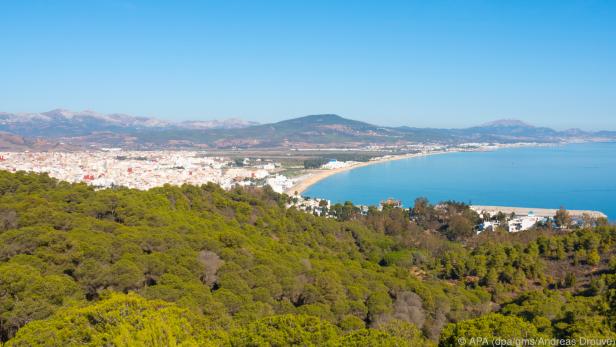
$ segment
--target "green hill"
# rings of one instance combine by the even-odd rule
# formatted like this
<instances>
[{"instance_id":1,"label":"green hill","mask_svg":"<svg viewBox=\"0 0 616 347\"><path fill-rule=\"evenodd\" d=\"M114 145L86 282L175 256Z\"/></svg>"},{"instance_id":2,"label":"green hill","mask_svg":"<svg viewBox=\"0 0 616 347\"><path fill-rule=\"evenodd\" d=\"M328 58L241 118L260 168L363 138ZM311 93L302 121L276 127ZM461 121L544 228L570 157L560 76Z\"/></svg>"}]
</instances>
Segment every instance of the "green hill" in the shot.
<instances>
[{"instance_id":1,"label":"green hill","mask_svg":"<svg viewBox=\"0 0 616 347\"><path fill-rule=\"evenodd\" d=\"M179 138L197 143L204 143L214 147L284 147L290 144L297 146L309 145L314 146L351 145L374 143L392 143L404 136L404 134L391 128L381 127L358 121L347 119L336 115L326 114L324 115L311 115L282 121L275 123L259 125L235 129L223 129L155 131L134 134L142 142L165 143L170 140Z\"/></svg>"},{"instance_id":2,"label":"green hill","mask_svg":"<svg viewBox=\"0 0 616 347\"><path fill-rule=\"evenodd\" d=\"M370 145L384 145L418 143L431 143L456 144L472 142L492 142L503 143L526 142L560 142L566 139L590 139L602 135L580 131L576 132L560 132L546 127L536 127L517 121L499 121L476 127L456 129L420 128L406 126L398 127L380 126L345 118L332 114L323 114L300 117L273 123L230 129L166 129L137 131L133 135L138 143L156 146L169 145L170 141L178 141L187 146L197 143L219 148L235 147L240 148L281 147L360 147Z\"/></svg>"},{"instance_id":3,"label":"green hill","mask_svg":"<svg viewBox=\"0 0 616 347\"><path fill-rule=\"evenodd\" d=\"M515 326L536 337L614 336L616 309L615 250L616 228L607 226L561 233L544 230L516 235L496 234L477 237L465 232L465 221L475 218L465 205L449 203L446 210L427 204L417 208L412 222L402 209L372 210L364 217L350 204L335 206L336 220L285 208L287 197L265 189L236 189L225 192L216 185L192 186L167 186L146 191L122 189L96 191L84 185L59 182L44 175L0 172L0 338L10 346L61 345L158 346L228 345L237 346L274 345L314 345L357 346L450 344L459 336L468 336L476 331L497 336L516 333Z\"/></svg>"}]
</instances>

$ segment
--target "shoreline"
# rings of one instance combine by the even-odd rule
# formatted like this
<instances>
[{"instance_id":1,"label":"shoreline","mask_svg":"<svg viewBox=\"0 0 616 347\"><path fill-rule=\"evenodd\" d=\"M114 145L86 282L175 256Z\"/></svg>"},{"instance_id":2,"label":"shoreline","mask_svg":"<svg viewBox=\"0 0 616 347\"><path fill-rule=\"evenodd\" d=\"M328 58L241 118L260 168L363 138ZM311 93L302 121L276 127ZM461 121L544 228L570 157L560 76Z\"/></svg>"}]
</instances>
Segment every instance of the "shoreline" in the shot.
<instances>
[{"instance_id":1,"label":"shoreline","mask_svg":"<svg viewBox=\"0 0 616 347\"><path fill-rule=\"evenodd\" d=\"M454 153L462 152L459 150L453 150L451 151L438 151L427 153L416 153L381 157L375 160L371 160L366 162L357 162L344 167L333 169L320 169L306 170L306 173L298 178L298 182L284 192L290 196L301 195L309 188L315 184L331 176L358 168L376 164L405 159L424 157L441 154Z\"/></svg>"},{"instance_id":2,"label":"shoreline","mask_svg":"<svg viewBox=\"0 0 616 347\"><path fill-rule=\"evenodd\" d=\"M500 149L526 147L538 147L558 145L563 145L568 143L551 143L547 144L541 143L515 143L511 144L501 144L490 146L480 147L472 149L454 148L451 150L443 150L431 152L396 155L380 157L376 159L365 162L358 162L341 168L333 169L314 169L308 170L302 175L298 177L298 182L283 192L290 196L300 195L301 197L305 191L317 183L331 176L358 168L376 164L379 164L391 161L406 159L423 157L427 157L435 155L465 152L482 152L495 151Z\"/></svg>"}]
</instances>

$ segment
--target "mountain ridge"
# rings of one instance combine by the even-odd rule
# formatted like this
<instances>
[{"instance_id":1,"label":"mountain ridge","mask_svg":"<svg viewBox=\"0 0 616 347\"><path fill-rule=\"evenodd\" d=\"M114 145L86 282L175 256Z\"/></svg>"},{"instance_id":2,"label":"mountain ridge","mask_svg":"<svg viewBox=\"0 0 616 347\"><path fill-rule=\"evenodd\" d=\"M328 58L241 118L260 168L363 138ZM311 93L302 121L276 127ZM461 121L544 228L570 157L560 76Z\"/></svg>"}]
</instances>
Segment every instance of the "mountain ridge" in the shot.
<instances>
[{"instance_id":1,"label":"mountain ridge","mask_svg":"<svg viewBox=\"0 0 616 347\"><path fill-rule=\"evenodd\" d=\"M86 135L90 133L103 131L132 132L145 129L186 128L191 129L238 128L255 125L259 123L234 118L219 120L208 120L173 122L150 117L133 116L128 114L118 113L105 114L90 110L74 111L59 108L48 111L37 113L18 113L0 112L0 130L22 136L33 137L54 137Z\"/></svg>"},{"instance_id":2,"label":"mountain ridge","mask_svg":"<svg viewBox=\"0 0 616 347\"><path fill-rule=\"evenodd\" d=\"M516 119L506 118L508 119L500 119L488 122L481 125L479 126L482 127L536 127L523 121Z\"/></svg>"},{"instance_id":3,"label":"mountain ridge","mask_svg":"<svg viewBox=\"0 0 616 347\"><path fill-rule=\"evenodd\" d=\"M0 112L0 132L23 137L25 142L32 142L31 138L42 138L50 142L60 142L75 146L101 147L108 146L143 149L176 148L273 148L281 147L292 148L338 147L357 148L368 146L395 146L422 143L456 144L474 142L509 143L522 142L550 142L616 140L616 132L606 131L592 132L575 129L559 131L546 127L535 126L516 119L502 119L467 128L423 128L407 126L392 127L377 125L332 114L317 114L292 118L272 123L261 124L237 119L172 122L146 117L136 117L120 113L104 114L89 110L74 112L62 108L40 113L14 113Z\"/></svg>"}]
</instances>

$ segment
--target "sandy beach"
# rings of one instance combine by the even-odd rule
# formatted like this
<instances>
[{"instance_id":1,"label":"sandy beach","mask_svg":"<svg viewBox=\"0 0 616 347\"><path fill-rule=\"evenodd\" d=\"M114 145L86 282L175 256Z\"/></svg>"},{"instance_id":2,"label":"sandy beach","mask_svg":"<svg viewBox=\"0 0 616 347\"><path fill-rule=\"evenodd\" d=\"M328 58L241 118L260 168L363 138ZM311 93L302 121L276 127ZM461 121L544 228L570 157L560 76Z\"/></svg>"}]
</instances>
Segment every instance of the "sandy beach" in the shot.
<instances>
[{"instance_id":1,"label":"sandy beach","mask_svg":"<svg viewBox=\"0 0 616 347\"><path fill-rule=\"evenodd\" d=\"M503 148L530 147L542 146L542 144L532 143L516 143L518 144L504 145L502 144L496 147L482 147L471 150L457 149L443 151L443 150L425 153L418 153L399 155L395 155L382 157L366 162L356 162L350 165L341 168L333 169L322 169L306 170L305 174L297 178L297 182L291 187L284 192L290 196L296 195L300 195L311 186L326 178L339 173L374 164L378 164L390 161L412 158L425 157L442 154L455 153L465 151L479 152L482 151L491 151Z\"/></svg>"},{"instance_id":2,"label":"sandy beach","mask_svg":"<svg viewBox=\"0 0 616 347\"><path fill-rule=\"evenodd\" d=\"M333 175L343 172L370 165L378 164L390 161L412 158L425 157L438 154L453 153L457 151L437 151L429 153L419 153L399 155L382 157L377 159L366 162L357 162L341 168L325 170L327 169L306 170L306 174L299 177L297 183L285 191L286 194L291 195L300 195L311 186L324 179Z\"/></svg>"}]
</instances>

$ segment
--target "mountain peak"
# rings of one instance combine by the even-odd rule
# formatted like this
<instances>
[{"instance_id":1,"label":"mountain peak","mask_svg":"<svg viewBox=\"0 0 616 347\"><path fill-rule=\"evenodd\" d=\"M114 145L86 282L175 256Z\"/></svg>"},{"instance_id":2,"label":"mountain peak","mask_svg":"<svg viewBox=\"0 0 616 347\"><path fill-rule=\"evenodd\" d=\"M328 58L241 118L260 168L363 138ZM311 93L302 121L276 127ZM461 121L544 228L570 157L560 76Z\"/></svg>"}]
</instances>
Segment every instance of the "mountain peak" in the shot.
<instances>
[{"instance_id":1,"label":"mountain peak","mask_svg":"<svg viewBox=\"0 0 616 347\"><path fill-rule=\"evenodd\" d=\"M348 119L335 114L318 114L314 115L309 115L290 119L281 121L274 124L283 125L288 124L299 125L314 126L337 125L362 126L372 126L369 124L364 122Z\"/></svg>"},{"instance_id":2,"label":"mountain peak","mask_svg":"<svg viewBox=\"0 0 616 347\"><path fill-rule=\"evenodd\" d=\"M499 119L501 120L497 120L483 124L481 127L526 127L530 128L535 126L533 126L520 120L514 119Z\"/></svg>"},{"instance_id":3,"label":"mountain peak","mask_svg":"<svg viewBox=\"0 0 616 347\"><path fill-rule=\"evenodd\" d=\"M296 120L300 121L320 122L336 122L345 121L346 119L338 115L334 114L318 114L314 115L309 115L296 118L293 119Z\"/></svg>"},{"instance_id":4,"label":"mountain peak","mask_svg":"<svg viewBox=\"0 0 616 347\"><path fill-rule=\"evenodd\" d=\"M61 116L67 118L73 117L72 116L76 113L66 109L59 108L44 112L40 113L47 116Z\"/></svg>"},{"instance_id":5,"label":"mountain peak","mask_svg":"<svg viewBox=\"0 0 616 347\"><path fill-rule=\"evenodd\" d=\"M315 114L286 120L271 124L274 128L281 129L292 129L304 132L316 131L318 133L325 131L347 131L354 131L358 133L379 129L378 127L371 124L360 121L345 118L335 114Z\"/></svg>"}]
</instances>

